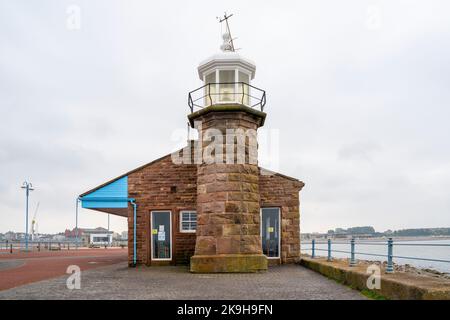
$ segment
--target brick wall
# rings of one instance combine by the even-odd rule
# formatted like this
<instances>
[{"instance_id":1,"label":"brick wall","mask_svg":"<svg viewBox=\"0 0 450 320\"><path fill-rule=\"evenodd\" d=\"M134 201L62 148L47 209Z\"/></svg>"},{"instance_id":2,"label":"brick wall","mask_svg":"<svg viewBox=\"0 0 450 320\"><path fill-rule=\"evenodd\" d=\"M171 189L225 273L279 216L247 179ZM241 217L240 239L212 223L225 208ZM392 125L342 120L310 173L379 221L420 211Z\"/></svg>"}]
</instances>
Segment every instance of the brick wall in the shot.
<instances>
[{"instance_id":1,"label":"brick wall","mask_svg":"<svg viewBox=\"0 0 450 320\"><path fill-rule=\"evenodd\" d=\"M196 165L187 165L185 164L177 165L173 163L170 156L166 156L146 166L140 168L128 175L128 181L129 197L134 198L137 204L137 238L137 264L150 264L150 212L153 210L170 210L172 213L172 260L171 264L186 264L194 253L195 243L195 233L180 233L179 211L184 210L196 210L197 178L197 169ZM133 259L133 209L130 205L128 218L129 244L129 264L131 264ZM168 264L165 262L159 262L159 264ZM172 189L176 186L176 190Z\"/></svg>"},{"instance_id":2,"label":"brick wall","mask_svg":"<svg viewBox=\"0 0 450 320\"><path fill-rule=\"evenodd\" d=\"M300 223L299 200L299 192L305 184L300 181L276 174L270 175L260 174L259 182L260 198L260 203L261 207L279 207L281 212L281 263L292 263L298 260L300 255Z\"/></svg>"}]
</instances>

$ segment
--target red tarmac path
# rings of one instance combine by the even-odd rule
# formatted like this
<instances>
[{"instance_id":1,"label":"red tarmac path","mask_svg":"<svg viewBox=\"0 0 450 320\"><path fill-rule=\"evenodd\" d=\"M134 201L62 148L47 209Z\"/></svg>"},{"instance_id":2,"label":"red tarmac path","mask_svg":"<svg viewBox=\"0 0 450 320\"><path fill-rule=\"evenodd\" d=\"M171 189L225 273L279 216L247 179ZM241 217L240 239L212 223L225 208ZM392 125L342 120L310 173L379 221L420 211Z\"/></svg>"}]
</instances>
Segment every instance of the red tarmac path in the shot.
<instances>
[{"instance_id":1,"label":"red tarmac path","mask_svg":"<svg viewBox=\"0 0 450 320\"><path fill-rule=\"evenodd\" d=\"M33 252L26 253L24 252L16 252L11 254L4 251L0 251L0 290L3 290L34 282L61 276L66 274L67 267L70 265L76 265L80 267L81 271L127 261L127 248L123 249L86 249L55 251Z\"/></svg>"}]
</instances>

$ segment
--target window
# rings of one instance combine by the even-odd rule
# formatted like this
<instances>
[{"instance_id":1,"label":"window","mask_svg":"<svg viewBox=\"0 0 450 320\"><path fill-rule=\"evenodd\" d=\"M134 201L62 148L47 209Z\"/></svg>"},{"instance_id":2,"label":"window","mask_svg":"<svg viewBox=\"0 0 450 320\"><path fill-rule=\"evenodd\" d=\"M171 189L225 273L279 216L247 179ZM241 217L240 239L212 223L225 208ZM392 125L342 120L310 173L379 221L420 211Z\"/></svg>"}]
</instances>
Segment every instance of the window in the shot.
<instances>
[{"instance_id":1,"label":"window","mask_svg":"<svg viewBox=\"0 0 450 320\"><path fill-rule=\"evenodd\" d=\"M219 90L220 94L220 102L234 102L235 100L234 94L235 92L235 71L233 70L220 70L219 73L219 78L220 86Z\"/></svg>"},{"instance_id":2,"label":"window","mask_svg":"<svg viewBox=\"0 0 450 320\"><path fill-rule=\"evenodd\" d=\"M248 84L250 83L249 79L249 75L243 72L239 71L239 82L243 82Z\"/></svg>"},{"instance_id":3,"label":"window","mask_svg":"<svg viewBox=\"0 0 450 320\"><path fill-rule=\"evenodd\" d=\"M109 237L105 237L95 236L93 238L93 242L97 243L98 242L109 242Z\"/></svg>"},{"instance_id":4,"label":"window","mask_svg":"<svg viewBox=\"0 0 450 320\"><path fill-rule=\"evenodd\" d=\"M240 97L242 103L246 105L250 105L250 95L249 88L248 84L250 83L249 79L249 75L240 71L239 72L239 82L243 82L239 85L240 87L238 91Z\"/></svg>"},{"instance_id":5,"label":"window","mask_svg":"<svg viewBox=\"0 0 450 320\"><path fill-rule=\"evenodd\" d=\"M212 104L217 100L216 97L216 85L214 84L215 85L206 86L205 89L205 106L208 106ZM205 76L205 84L214 83L216 83L216 72L214 71Z\"/></svg>"},{"instance_id":6,"label":"window","mask_svg":"<svg viewBox=\"0 0 450 320\"><path fill-rule=\"evenodd\" d=\"M196 211L181 211L180 214L180 232L189 232L194 233L196 232L197 222L197 215Z\"/></svg>"}]
</instances>

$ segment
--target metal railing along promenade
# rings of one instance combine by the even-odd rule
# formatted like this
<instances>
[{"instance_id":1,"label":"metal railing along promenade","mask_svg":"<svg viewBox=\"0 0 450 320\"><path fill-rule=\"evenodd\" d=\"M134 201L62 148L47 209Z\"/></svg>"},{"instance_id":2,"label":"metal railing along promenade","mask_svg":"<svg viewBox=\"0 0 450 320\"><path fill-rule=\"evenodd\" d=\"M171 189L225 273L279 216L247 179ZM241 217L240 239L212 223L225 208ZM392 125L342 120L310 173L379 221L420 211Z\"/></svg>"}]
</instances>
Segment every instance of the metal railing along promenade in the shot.
<instances>
[{"instance_id":1,"label":"metal railing along promenade","mask_svg":"<svg viewBox=\"0 0 450 320\"><path fill-rule=\"evenodd\" d=\"M26 244L25 240L5 240L0 242L0 252L7 252L11 253L19 251L27 251L32 252L63 250L70 250L79 248L98 247L127 247L127 241L114 241L109 245L95 245L93 246L83 242L79 241L70 241L64 240L60 241L54 240L44 240L28 241L28 250L26 250Z\"/></svg>"},{"instance_id":2,"label":"metal railing along promenade","mask_svg":"<svg viewBox=\"0 0 450 320\"><path fill-rule=\"evenodd\" d=\"M394 239L390 238L386 241L371 241L357 240L353 238L349 241L332 241L330 238L325 241L318 241L312 239L310 247L302 248L302 250L311 251L311 258L315 258L318 256L315 251L326 252L327 261L332 261L333 257L332 252L348 254L349 256L349 266L351 267L356 266L357 262L356 259L356 255L373 256L387 259L386 273L394 273L394 259L402 259L426 261L448 263L450 263L450 260L408 256L398 255L394 255L394 246L410 246L433 247L450 247L450 243L407 243L403 242L399 243L394 243ZM381 254L369 252L357 251L357 245L363 245L384 246L387 254ZM348 245L350 250L336 250L332 249L333 244ZM321 244L326 244L327 248L325 249L319 248L316 246Z\"/></svg>"}]
</instances>

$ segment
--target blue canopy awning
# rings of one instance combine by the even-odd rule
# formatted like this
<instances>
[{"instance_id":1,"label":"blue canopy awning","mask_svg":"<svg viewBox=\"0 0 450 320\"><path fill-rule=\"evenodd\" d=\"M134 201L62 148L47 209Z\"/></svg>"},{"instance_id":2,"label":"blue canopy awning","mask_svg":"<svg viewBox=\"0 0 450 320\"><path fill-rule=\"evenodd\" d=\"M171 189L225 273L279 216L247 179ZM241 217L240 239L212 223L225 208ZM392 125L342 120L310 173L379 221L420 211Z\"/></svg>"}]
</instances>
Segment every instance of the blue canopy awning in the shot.
<instances>
[{"instance_id":1,"label":"blue canopy awning","mask_svg":"<svg viewBox=\"0 0 450 320\"><path fill-rule=\"evenodd\" d=\"M96 188L93 191L83 194L80 198L82 208L92 209L122 216L127 216L128 214L127 210L130 199L128 197L128 176L124 176L111 182Z\"/></svg>"}]
</instances>

